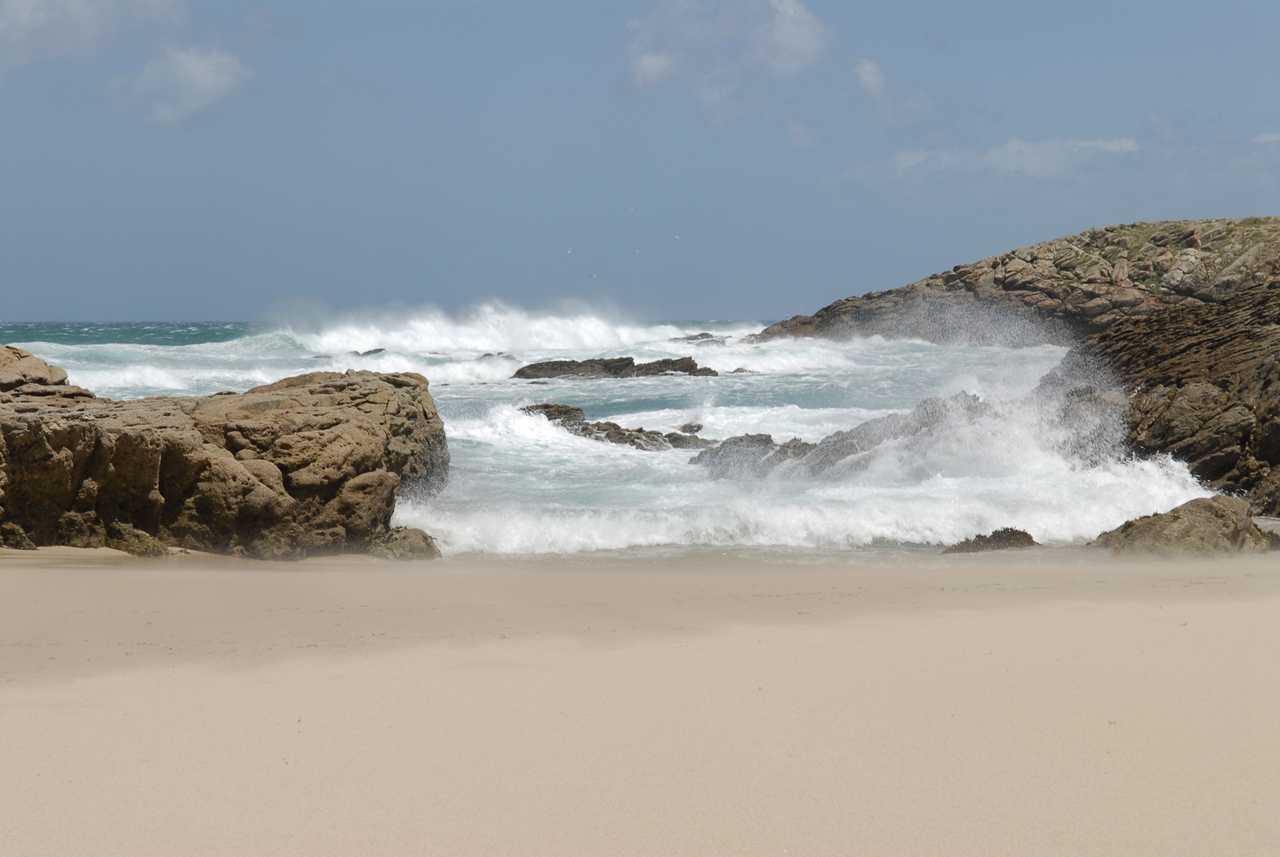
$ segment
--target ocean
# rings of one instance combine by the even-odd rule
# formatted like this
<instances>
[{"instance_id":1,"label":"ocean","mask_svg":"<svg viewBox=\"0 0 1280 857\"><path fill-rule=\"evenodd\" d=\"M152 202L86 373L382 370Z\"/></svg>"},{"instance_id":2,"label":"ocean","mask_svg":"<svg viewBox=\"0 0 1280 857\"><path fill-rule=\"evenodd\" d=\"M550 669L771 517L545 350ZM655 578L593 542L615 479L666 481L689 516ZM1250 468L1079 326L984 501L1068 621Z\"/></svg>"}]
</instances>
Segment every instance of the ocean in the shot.
<instances>
[{"instance_id":1,"label":"ocean","mask_svg":"<svg viewBox=\"0 0 1280 857\"><path fill-rule=\"evenodd\" d=\"M1069 453L1072 438L1049 426L1026 396L1065 353L1064 348L939 345L911 339L780 340L750 345L743 338L764 326L759 321L628 322L591 311L535 312L490 303L456 315L422 309L305 324L195 323L96 323L0 324L0 342L21 346L68 370L70 382L116 398L239 391L301 372L324 370L416 371L426 375L446 426L452 457L451 483L437 496L401 496L396 523L421 527L436 536L446 554L546 555L599 551L644 556L716 551L799 558L862 557L930 549L1003 526L1019 527L1047 545L1081 543L1127 520L1209 494L1182 465L1168 458L1137 460L1120 448L1095 450L1085 460ZM580 406L590 419L671 432L689 422L703 424L702 436L717 440L748 432L813 441L879 416L908 410L923 399L965 391L994 404L992 416L930 434L881 444L858 469L802 478L789 470L755 480L713 479L683 451L647 452L577 437L520 407L545 401ZM632 379L523 381L510 378L519 366L546 359L616 356L645 360L689 356L721 373L719 377L668 376ZM693 344L676 339L705 331L725 338L723 344Z\"/></svg>"}]
</instances>

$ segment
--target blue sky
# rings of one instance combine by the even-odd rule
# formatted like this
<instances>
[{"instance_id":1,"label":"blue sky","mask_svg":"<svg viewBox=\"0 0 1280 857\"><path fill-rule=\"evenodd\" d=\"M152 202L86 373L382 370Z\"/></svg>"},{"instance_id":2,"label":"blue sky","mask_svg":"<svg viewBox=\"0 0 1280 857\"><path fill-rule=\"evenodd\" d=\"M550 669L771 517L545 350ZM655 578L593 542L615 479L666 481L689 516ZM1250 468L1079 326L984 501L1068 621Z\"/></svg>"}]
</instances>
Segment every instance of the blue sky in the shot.
<instances>
[{"instance_id":1,"label":"blue sky","mask_svg":"<svg viewBox=\"0 0 1280 857\"><path fill-rule=\"evenodd\" d=\"M1280 214L1280 5L1272 2L866 3L802 0L514 3L197 0L0 0L0 319L253 319L291 305L345 309L432 305L454 310L492 297L530 308L581 299L643 318L774 318L813 309L839 296L892 286L1000 250L1092 226L1140 219Z\"/></svg>"}]
</instances>

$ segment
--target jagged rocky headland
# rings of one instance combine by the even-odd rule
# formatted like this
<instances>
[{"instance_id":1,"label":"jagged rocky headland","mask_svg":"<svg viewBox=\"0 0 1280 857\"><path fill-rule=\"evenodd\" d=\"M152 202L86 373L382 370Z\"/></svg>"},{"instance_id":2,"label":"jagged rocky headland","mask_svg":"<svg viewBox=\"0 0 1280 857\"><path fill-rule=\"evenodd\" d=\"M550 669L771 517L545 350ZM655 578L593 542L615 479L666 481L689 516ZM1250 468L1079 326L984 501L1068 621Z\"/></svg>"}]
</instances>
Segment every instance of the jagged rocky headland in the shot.
<instances>
[{"instance_id":1,"label":"jagged rocky headland","mask_svg":"<svg viewBox=\"0 0 1280 857\"><path fill-rule=\"evenodd\" d=\"M449 455L443 424L422 375L320 372L290 378L240 394L112 401L67 384L67 373L15 347L0 347L0 544L10 547L56 545L117 547L136 553L159 553L172 546L261 558L293 558L322 553L369 552L396 557L429 557L439 554L431 537L421 531L390 526L398 489L412 485L431 491L448 480Z\"/></svg>"},{"instance_id":2,"label":"jagged rocky headland","mask_svg":"<svg viewBox=\"0 0 1280 857\"><path fill-rule=\"evenodd\" d=\"M1124 428L1126 444L1138 454L1166 453L1186 462L1195 476L1213 490L1244 497L1254 515L1280 515L1280 217L1236 220L1202 220L1136 224L1095 229L963 265L903 287L839 300L808 316L797 316L770 326L757 335L758 341L787 336L844 337L874 335L907 336L939 342L1050 341L1073 346L1061 366L1042 382L1042 390L1093 398L1113 385L1126 397ZM776 459L770 444L739 439L735 444ZM714 459L725 454L715 450L702 455ZM1256 533L1240 543L1257 544Z\"/></svg>"}]
</instances>

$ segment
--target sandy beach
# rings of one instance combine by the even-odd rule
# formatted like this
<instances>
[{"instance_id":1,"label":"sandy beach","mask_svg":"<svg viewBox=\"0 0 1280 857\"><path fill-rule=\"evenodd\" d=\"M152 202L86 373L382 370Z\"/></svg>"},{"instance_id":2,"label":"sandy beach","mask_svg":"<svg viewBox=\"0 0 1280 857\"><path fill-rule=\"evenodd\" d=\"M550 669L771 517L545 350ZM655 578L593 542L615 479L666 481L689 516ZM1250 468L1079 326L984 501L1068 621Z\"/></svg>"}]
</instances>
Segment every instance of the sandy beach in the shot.
<instances>
[{"instance_id":1,"label":"sandy beach","mask_svg":"<svg viewBox=\"0 0 1280 857\"><path fill-rule=\"evenodd\" d=\"M724 559L455 562L400 566L347 558L286 565L185 557L146 564L109 551L0 552L0 853L7 855L308 855L1262 855L1280 852L1280 578L1274 557L1191 563L1106 561L1071 550L835 567Z\"/></svg>"}]
</instances>

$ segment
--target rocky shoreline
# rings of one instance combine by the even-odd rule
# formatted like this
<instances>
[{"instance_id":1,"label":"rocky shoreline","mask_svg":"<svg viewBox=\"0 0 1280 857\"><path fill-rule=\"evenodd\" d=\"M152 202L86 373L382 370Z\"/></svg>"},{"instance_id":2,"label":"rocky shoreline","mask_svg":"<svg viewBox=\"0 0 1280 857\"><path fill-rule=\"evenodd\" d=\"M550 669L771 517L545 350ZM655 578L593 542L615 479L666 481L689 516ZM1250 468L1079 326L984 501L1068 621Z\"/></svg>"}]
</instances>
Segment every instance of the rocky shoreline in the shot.
<instances>
[{"instance_id":1,"label":"rocky shoreline","mask_svg":"<svg viewBox=\"0 0 1280 857\"><path fill-rule=\"evenodd\" d=\"M910 336L938 342L1051 342L1073 346L1064 361L1040 386L1068 395L1122 395L1124 403L1124 428L1126 445L1139 455L1168 454L1187 463L1195 476L1215 491L1243 496L1256 516L1280 514L1280 217L1235 220L1188 220L1106 227L1012 251L934 275L901 288L842 299L809 316L797 316L767 327L756 336L757 342L785 336L846 337L868 335Z\"/></svg>"},{"instance_id":2,"label":"rocky shoreline","mask_svg":"<svg viewBox=\"0 0 1280 857\"><path fill-rule=\"evenodd\" d=\"M112 401L66 383L66 372L14 347L0 349L0 544L9 547L52 545L119 548L142 554L160 553L170 546L259 558L295 558L325 553L369 552L396 557L438 557L438 550L428 534L390 526L398 489L436 490L448 480L449 455L443 425L422 375L321 372L292 377L239 394Z\"/></svg>"}]
</instances>

